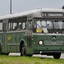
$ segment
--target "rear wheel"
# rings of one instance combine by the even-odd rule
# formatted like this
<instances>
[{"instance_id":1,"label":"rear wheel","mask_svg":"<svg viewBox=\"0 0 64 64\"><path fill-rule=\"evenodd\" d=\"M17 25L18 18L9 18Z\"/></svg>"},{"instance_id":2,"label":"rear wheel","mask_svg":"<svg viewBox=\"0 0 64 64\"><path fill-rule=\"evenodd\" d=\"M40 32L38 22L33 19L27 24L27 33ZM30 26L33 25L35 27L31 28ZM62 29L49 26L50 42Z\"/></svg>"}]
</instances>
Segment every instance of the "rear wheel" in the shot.
<instances>
[{"instance_id":1,"label":"rear wheel","mask_svg":"<svg viewBox=\"0 0 64 64\"><path fill-rule=\"evenodd\" d=\"M32 54L26 54L26 56L32 57Z\"/></svg>"},{"instance_id":2,"label":"rear wheel","mask_svg":"<svg viewBox=\"0 0 64 64\"><path fill-rule=\"evenodd\" d=\"M23 44L24 45L19 45L21 46L20 49L21 56L24 56L25 54L25 45Z\"/></svg>"},{"instance_id":3,"label":"rear wheel","mask_svg":"<svg viewBox=\"0 0 64 64\"><path fill-rule=\"evenodd\" d=\"M0 55L2 53L1 44L0 45Z\"/></svg>"},{"instance_id":4,"label":"rear wheel","mask_svg":"<svg viewBox=\"0 0 64 64\"><path fill-rule=\"evenodd\" d=\"M55 59L59 59L61 55L61 53L54 53L53 56Z\"/></svg>"}]
</instances>

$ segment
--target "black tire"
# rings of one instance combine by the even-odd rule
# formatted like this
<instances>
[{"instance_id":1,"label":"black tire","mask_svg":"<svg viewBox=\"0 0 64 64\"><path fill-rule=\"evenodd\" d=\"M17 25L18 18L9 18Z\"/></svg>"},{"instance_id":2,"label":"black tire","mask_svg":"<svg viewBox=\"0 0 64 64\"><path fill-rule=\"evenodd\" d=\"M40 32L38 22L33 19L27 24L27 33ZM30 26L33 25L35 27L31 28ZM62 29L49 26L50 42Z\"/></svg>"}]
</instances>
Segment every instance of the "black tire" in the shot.
<instances>
[{"instance_id":1,"label":"black tire","mask_svg":"<svg viewBox=\"0 0 64 64\"><path fill-rule=\"evenodd\" d=\"M53 55L54 59L59 59L61 55L61 53L54 53Z\"/></svg>"},{"instance_id":2,"label":"black tire","mask_svg":"<svg viewBox=\"0 0 64 64\"><path fill-rule=\"evenodd\" d=\"M25 56L25 45L23 44L20 49L21 56Z\"/></svg>"},{"instance_id":3,"label":"black tire","mask_svg":"<svg viewBox=\"0 0 64 64\"><path fill-rule=\"evenodd\" d=\"M32 57L32 54L26 54L26 56Z\"/></svg>"},{"instance_id":4,"label":"black tire","mask_svg":"<svg viewBox=\"0 0 64 64\"><path fill-rule=\"evenodd\" d=\"M0 55L2 52L1 43L0 46Z\"/></svg>"},{"instance_id":5,"label":"black tire","mask_svg":"<svg viewBox=\"0 0 64 64\"><path fill-rule=\"evenodd\" d=\"M9 53L0 53L3 55L9 55Z\"/></svg>"},{"instance_id":6,"label":"black tire","mask_svg":"<svg viewBox=\"0 0 64 64\"><path fill-rule=\"evenodd\" d=\"M6 53L6 55L9 55L9 53Z\"/></svg>"}]
</instances>

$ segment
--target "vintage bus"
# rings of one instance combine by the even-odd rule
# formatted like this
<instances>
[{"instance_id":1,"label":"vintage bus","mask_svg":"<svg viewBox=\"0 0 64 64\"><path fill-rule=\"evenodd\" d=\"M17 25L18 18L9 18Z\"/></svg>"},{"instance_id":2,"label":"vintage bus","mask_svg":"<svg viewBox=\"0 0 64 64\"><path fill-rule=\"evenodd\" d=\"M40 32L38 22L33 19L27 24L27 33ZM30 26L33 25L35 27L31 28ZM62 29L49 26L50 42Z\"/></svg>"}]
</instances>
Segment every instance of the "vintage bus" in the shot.
<instances>
[{"instance_id":1,"label":"vintage bus","mask_svg":"<svg viewBox=\"0 0 64 64\"><path fill-rule=\"evenodd\" d=\"M21 53L21 56L28 55L28 56L32 56L34 54L49 55L54 55L52 56L56 59L59 59L61 55L62 52L63 54L64 50L64 10L62 9L35 9L37 10L33 10L25 12L14 14L12 14L4 16L0 16L0 53L2 54L4 53L9 54L11 52L17 52Z\"/></svg>"}]
</instances>

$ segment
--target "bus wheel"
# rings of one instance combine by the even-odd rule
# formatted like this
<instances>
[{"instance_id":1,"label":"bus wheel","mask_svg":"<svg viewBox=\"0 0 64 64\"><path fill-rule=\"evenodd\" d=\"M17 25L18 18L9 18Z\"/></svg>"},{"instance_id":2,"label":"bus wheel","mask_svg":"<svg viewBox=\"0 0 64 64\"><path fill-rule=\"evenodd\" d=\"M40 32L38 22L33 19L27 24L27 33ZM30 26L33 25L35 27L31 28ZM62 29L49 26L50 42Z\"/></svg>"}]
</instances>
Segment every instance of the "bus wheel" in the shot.
<instances>
[{"instance_id":1,"label":"bus wheel","mask_svg":"<svg viewBox=\"0 0 64 64\"><path fill-rule=\"evenodd\" d=\"M0 46L0 55L2 53L1 44Z\"/></svg>"},{"instance_id":2,"label":"bus wheel","mask_svg":"<svg viewBox=\"0 0 64 64\"><path fill-rule=\"evenodd\" d=\"M25 45L23 44L21 45L19 46L21 46L20 49L21 56L24 56L25 54Z\"/></svg>"},{"instance_id":3,"label":"bus wheel","mask_svg":"<svg viewBox=\"0 0 64 64\"><path fill-rule=\"evenodd\" d=\"M54 59L59 59L61 55L61 53L54 53L53 55Z\"/></svg>"},{"instance_id":4,"label":"bus wheel","mask_svg":"<svg viewBox=\"0 0 64 64\"><path fill-rule=\"evenodd\" d=\"M26 56L31 57L32 57L32 54L26 54Z\"/></svg>"}]
</instances>

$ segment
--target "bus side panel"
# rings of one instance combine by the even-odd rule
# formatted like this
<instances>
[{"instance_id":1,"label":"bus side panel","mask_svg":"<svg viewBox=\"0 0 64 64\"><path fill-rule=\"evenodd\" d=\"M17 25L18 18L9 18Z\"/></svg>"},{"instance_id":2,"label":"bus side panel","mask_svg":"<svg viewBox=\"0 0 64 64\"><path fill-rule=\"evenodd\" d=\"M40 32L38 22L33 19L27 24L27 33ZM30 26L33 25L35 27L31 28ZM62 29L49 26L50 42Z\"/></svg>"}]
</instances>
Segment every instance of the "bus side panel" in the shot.
<instances>
[{"instance_id":1,"label":"bus side panel","mask_svg":"<svg viewBox=\"0 0 64 64\"><path fill-rule=\"evenodd\" d=\"M6 39L7 50L6 48L7 52L20 52L20 46L21 38L22 40L25 33L23 32L12 32L10 33L4 34L6 35L5 39Z\"/></svg>"},{"instance_id":2,"label":"bus side panel","mask_svg":"<svg viewBox=\"0 0 64 64\"><path fill-rule=\"evenodd\" d=\"M32 42L32 37L30 36L26 36L25 39L26 43L27 41L26 50L26 54L32 55L33 53Z\"/></svg>"},{"instance_id":3,"label":"bus side panel","mask_svg":"<svg viewBox=\"0 0 64 64\"><path fill-rule=\"evenodd\" d=\"M0 33L0 49L1 47L0 51L3 52L3 43L4 45L3 38L3 33Z\"/></svg>"}]
</instances>

